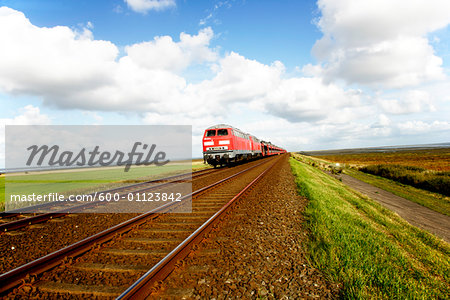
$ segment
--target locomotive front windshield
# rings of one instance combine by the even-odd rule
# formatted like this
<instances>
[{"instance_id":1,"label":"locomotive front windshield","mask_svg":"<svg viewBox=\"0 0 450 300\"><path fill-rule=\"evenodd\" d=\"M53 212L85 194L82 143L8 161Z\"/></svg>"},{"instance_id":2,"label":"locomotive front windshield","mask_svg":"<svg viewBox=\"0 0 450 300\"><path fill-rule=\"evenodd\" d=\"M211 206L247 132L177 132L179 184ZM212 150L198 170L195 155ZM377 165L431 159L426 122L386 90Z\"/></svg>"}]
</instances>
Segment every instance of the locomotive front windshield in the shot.
<instances>
[{"instance_id":1,"label":"locomotive front windshield","mask_svg":"<svg viewBox=\"0 0 450 300\"><path fill-rule=\"evenodd\" d=\"M218 136L224 136L228 135L228 130L226 129L219 129L217 133Z\"/></svg>"},{"instance_id":2,"label":"locomotive front windshield","mask_svg":"<svg viewBox=\"0 0 450 300\"><path fill-rule=\"evenodd\" d=\"M215 130L208 130L206 134L207 137L214 136L215 136L216 132Z\"/></svg>"}]
</instances>

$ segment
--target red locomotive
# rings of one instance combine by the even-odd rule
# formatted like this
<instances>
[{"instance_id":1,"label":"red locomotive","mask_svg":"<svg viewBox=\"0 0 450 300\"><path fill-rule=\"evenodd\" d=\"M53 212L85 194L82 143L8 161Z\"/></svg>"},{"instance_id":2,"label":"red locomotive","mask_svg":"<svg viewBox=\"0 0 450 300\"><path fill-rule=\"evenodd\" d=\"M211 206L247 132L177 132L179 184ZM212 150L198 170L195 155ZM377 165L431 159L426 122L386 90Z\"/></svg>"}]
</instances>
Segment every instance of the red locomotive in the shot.
<instances>
[{"instance_id":1,"label":"red locomotive","mask_svg":"<svg viewBox=\"0 0 450 300\"><path fill-rule=\"evenodd\" d=\"M203 138L203 153L204 161L216 167L218 165L227 165L234 162L249 160L255 158L286 153L285 149L276 146L271 143L260 140L254 136L243 132L235 127L223 124L219 124L206 129Z\"/></svg>"}]
</instances>

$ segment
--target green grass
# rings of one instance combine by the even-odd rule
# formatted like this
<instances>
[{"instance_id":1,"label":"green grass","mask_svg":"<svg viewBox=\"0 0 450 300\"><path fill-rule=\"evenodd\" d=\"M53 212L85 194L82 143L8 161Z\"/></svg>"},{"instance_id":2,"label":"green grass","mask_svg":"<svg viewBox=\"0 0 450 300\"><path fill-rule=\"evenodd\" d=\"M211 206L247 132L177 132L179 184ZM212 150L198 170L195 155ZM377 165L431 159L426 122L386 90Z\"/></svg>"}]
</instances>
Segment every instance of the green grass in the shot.
<instances>
[{"instance_id":1,"label":"green grass","mask_svg":"<svg viewBox=\"0 0 450 300\"><path fill-rule=\"evenodd\" d=\"M203 160L202 160L197 159L192 161L192 171L198 171L204 169L211 168L211 165L205 164L204 165Z\"/></svg>"},{"instance_id":2,"label":"green grass","mask_svg":"<svg viewBox=\"0 0 450 300\"><path fill-rule=\"evenodd\" d=\"M0 211L4 211L5 191L5 179L4 175L0 175Z\"/></svg>"},{"instance_id":3,"label":"green grass","mask_svg":"<svg viewBox=\"0 0 450 300\"><path fill-rule=\"evenodd\" d=\"M207 165L199 164L192 165L189 163L183 165L174 163L166 165L162 167L151 166L143 167L132 167L128 172L124 172L123 168L101 168L93 170L85 170L74 172L52 172L44 173L37 172L15 176L0 177L0 211L4 211L6 193L5 192L5 183L8 188L8 194L45 194L50 193L77 194L83 194L141 182L154 179L201 169ZM9 209L13 208L8 206Z\"/></svg>"},{"instance_id":4,"label":"green grass","mask_svg":"<svg viewBox=\"0 0 450 300\"><path fill-rule=\"evenodd\" d=\"M384 298L395 299L420 299L447 298L450 293L449 283L450 267L450 248L448 244L430 234L411 225L393 213L367 197L352 190L313 166L291 159L291 166L301 195L307 197L310 201L305 211L306 225L310 232L307 248L309 258L315 266L329 276L332 281L342 283L341 297L349 299Z\"/></svg>"},{"instance_id":5,"label":"green grass","mask_svg":"<svg viewBox=\"0 0 450 300\"><path fill-rule=\"evenodd\" d=\"M450 216L450 198L439 194L426 191L385 178L361 172L354 169L345 169L345 173L355 178L370 184L404 198L424 206L440 213Z\"/></svg>"},{"instance_id":6,"label":"green grass","mask_svg":"<svg viewBox=\"0 0 450 300\"><path fill-rule=\"evenodd\" d=\"M23 175L15 176L10 175L6 176L6 183L8 187L8 193L10 193L9 189L11 188L11 192L19 191L24 194L31 192L39 193L58 192L81 190L87 190L93 187L103 187L110 183L117 183L130 184L139 182L150 179L157 176L164 176L180 170L186 172L191 170L190 166L170 165L166 165L161 167L152 166L131 168L129 172L124 172L123 168L100 168L92 170L86 170L67 172L61 172L57 171L45 173L35 172Z\"/></svg>"}]
</instances>

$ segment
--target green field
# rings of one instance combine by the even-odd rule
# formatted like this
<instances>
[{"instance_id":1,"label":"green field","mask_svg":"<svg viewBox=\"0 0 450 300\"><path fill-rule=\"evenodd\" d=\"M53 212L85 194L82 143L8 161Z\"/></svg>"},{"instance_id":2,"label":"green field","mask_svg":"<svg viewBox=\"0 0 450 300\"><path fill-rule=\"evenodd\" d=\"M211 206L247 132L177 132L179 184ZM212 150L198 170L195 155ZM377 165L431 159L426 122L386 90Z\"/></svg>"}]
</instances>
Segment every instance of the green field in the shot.
<instances>
[{"instance_id":1,"label":"green field","mask_svg":"<svg viewBox=\"0 0 450 300\"><path fill-rule=\"evenodd\" d=\"M67 172L62 172L58 171L52 172L37 172L25 174L8 175L5 180L5 176L0 176L0 203L1 211L4 211L5 191L5 184L8 184L8 194L26 194L30 193L45 194L50 192L55 193L61 193L84 194L132 184L177 174L186 173L192 170L199 170L208 167L200 161L195 161L182 164L177 163L166 165L162 167L151 166L141 167L132 167L128 172L124 172L123 168L102 168L87 170L74 170Z\"/></svg>"},{"instance_id":2,"label":"green field","mask_svg":"<svg viewBox=\"0 0 450 300\"><path fill-rule=\"evenodd\" d=\"M5 191L5 179L4 175L0 175L0 211L4 211Z\"/></svg>"},{"instance_id":3,"label":"green field","mask_svg":"<svg viewBox=\"0 0 450 300\"><path fill-rule=\"evenodd\" d=\"M310 200L305 212L306 225L310 233L307 245L309 259L315 266L329 276L331 281L342 283L341 298L425 299L446 299L450 293L449 281L450 269L450 248L448 244L430 234L411 225L395 214L369 198L349 188L336 179L326 174L316 167L290 158L291 165L300 194L306 197Z\"/></svg>"}]
</instances>

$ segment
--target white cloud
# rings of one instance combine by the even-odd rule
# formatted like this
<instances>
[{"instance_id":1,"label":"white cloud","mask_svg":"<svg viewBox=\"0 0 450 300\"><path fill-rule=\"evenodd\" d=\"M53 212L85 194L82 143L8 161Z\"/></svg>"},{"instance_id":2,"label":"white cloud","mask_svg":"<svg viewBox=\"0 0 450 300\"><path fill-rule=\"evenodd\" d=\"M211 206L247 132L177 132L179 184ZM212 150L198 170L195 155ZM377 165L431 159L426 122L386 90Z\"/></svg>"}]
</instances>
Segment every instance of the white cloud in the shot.
<instances>
[{"instance_id":1,"label":"white cloud","mask_svg":"<svg viewBox=\"0 0 450 300\"><path fill-rule=\"evenodd\" d=\"M326 34L330 34L334 37L353 46L392 39L398 36L421 36L444 27L448 25L450 16L449 11L450 5L448 1L444 0L399 0L395 1L385 0L370 1L348 0L341 1L323 0L318 0L318 6L322 13L322 17L318 21L318 25Z\"/></svg>"},{"instance_id":2,"label":"white cloud","mask_svg":"<svg viewBox=\"0 0 450 300\"><path fill-rule=\"evenodd\" d=\"M217 73L212 79L204 81L198 84L190 84L186 92L193 101L198 101L200 103L225 106L230 103L239 102L246 102L263 97L272 89L276 87L281 79L280 77L284 71L284 66L279 62L274 62L271 66L260 63L257 61L248 59L236 53L232 52L220 60L216 68Z\"/></svg>"},{"instance_id":3,"label":"white cloud","mask_svg":"<svg viewBox=\"0 0 450 300\"><path fill-rule=\"evenodd\" d=\"M372 136L389 136L392 132L391 124L391 120L385 115L381 113L378 117L378 121L371 125L367 132L367 133L371 133Z\"/></svg>"},{"instance_id":4,"label":"white cloud","mask_svg":"<svg viewBox=\"0 0 450 300\"><path fill-rule=\"evenodd\" d=\"M320 78L286 78L285 66L279 61L266 65L233 52L227 54L221 58L208 46L214 34L210 27L200 30L197 35L181 34L178 43L168 36L158 37L151 41L132 45L125 48L126 55L117 60L118 48L109 41L99 41L79 35L66 27L42 28L32 25L22 13L6 8L0 8L0 22L9 25L0 27L0 38L7 41L0 50L0 89L11 94L29 94L43 97L44 103L61 108L75 108L85 110L132 111L157 115L183 115L191 120L206 115L218 117L231 113L228 108L235 103L248 104L250 108L268 113L295 122L318 122L339 123L346 122L360 112L360 90L345 90L334 84L324 84ZM211 65L213 76L198 83L188 83L180 73L194 65Z\"/></svg>"},{"instance_id":5,"label":"white cloud","mask_svg":"<svg viewBox=\"0 0 450 300\"><path fill-rule=\"evenodd\" d=\"M424 91L418 90L412 90L407 92L401 97L404 98L399 100L395 99L382 99L378 100L380 106L385 113L394 114L405 114L425 112L432 112L436 110L436 109L432 102L428 93Z\"/></svg>"},{"instance_id":6,"label":"white cloud","mask_svg":"<svg viewBox=\"0 0 450 300\"><path fill-rule=\"evenodd\" d=\"M209 15L199 21L199 25L202 26L204 26L213 16L211 12Z\"/></svg>"},{"instance_id":7,"label":"white cloud","mask_svg":"<svg viewBox=\"0 0 450 300\"><path fill-rule=\"evenodd\" d=\"M85 37L90 34L78 34L67 27L59 26L51 28L42 28L32 25L22 13L6 7L0 7L0 39L2 43L0 50L0 89L11 94L31 94L46 97L57 98L69 93L82 89L92 89L99 85L107 83L115 67L114 60L118 53L117 47L110 42L94 40Z\"/></svg>"},{"instance_id":8,"label":"white cloud","mask_svg":"<svg viewBox=\"0 0 450 300\"><path fill-rule=\"evenodd\" d=\"M151 42L127 46L128 55L117 60L119 52L117 46L108 41L93 40L88 34L78 34L67 27L60 26L48 28L34 26L22 13L6 7L0 7L0 39L2 43L0 50L0 90L9 94L40 96L48 104L63 108L75 108L93 110L122 111L120 110L165 112L183 108L173 104L186 97L180 95L186 87L185 79L174 73L174 69L181 69L189 65L215 60L215 52L207 47L213 33L210 28L202 29L198 35L180 34L180 42L174 42L168 37L162 37ZM168 51L172 53L165 61L164 58ZM161 40L167 41L161 44Z\"/></svg>"},{"instance_id":9,"label":"white cloud","mask_svg":"<svg viewBox=\"0 0 450 300\"><path fill-rule=\"evenodd\" d=\"M161 11L176 6L176 4L175 0L124 0L131 9L136 12L145 14L146 13L151 10Z\"/></svg>"},{"instance_id":10,"label":"white cloud","mask_svg":"<svg viewBox=\"0 0 450 300\"><path fill-rule=\"evenodd\" d=\"M207 11L208 15L200 20L199 23L200 26L203 26L210 22L214 23L215 24L219 24L221 23L217 16L218 15L220 10L224 8L228 9L232 7L232 5L231 1L227 0L222 0L220 1L213 1L215 2L212 8L208 10Z\"/></svg>"},{"instance_id":11,"label":"white cloud","mask_svg":"<svg viewBox=\"0 0 450 300\"><path fill-rule=\"evenodd\" d=\"M32 105L28 105L18 110L20 114L12 118L0 118L0 168L4 168L5 164L5 151L4 153L5 145L5 125L47 125L51 124L51 120L49 116L41 113L39 108Z\"/></svg>"},{"instance_id":12,"label":"white cloud","mask_svg":"<svg viewBox=\"0 0 450 300\"><path fill-rule=\"evenodd\" d=\"M360 106L360 91L354 90L345 90L334 84L324 84L320 78L292 78L284 80L275 88L270 90L267 94L264 100L265 107L268 112L275 115L286 119L292 122L316 122L327 118L331 122L348 121L348 109Z\"/></svg>"},{"instance_id":13,"label":"white cloud","mask_svg":"<svg viewBox=\"0 0 450 300\"><path fill-rule=\"evenodd\" d=\"M153 41L136 44L126 47L125 50L131 60L141 67L151 69L159 69L178 72L181 71L193 63L211 62L216 60L217 54L208 47L213 34L213 30L209 27L199 31L198 35L193 36L185 33L180 33L180 42L174 42L170 36L166 36L156 37Z\"/></svg>"},{"instance_id":14,"label":"white cloud","mask_svg":"<svg viewBox=\"0 0 450 300\"><path fill-rule=\"evenodd\" d=\"M387 0L373 1L347 0L345 1L319 0L318 5L322 15L316 23L324 35L313 47L313 52L324 65L324 75L329 80L335 80L342 79L349 83L354 83L366 85L377 88L392 88L416 85L426 81L442 79L444 75L441 58L435 55L434 50L425 36L429 33L445 27L450 23L450 2L445 0L410 0L394 1Z\"/></svg>"},{"instance_id":15,"label":"white cloud","mask_svg":"<svg viewBox=\"0 0 450 300\"><path fill-rule=\"evenodd\" d=\"M39 107L36 107L32 105L27 105L19 110L20 115L13 118L0 118L0 126L9 125L47 125L51 124L50 117L45 114L41 114Z\"/></svg>"},{"instance_id":16,"label":"white cloud","mask_svg":"<svg viewBox=\"0 0 450 300\"><path fill-rule=\"evenodd\" d=\"M426 122L418 120L410 121L400 123L397 126L402 134L414 135L421 134L427 134L432 131L443 132L447 133L442 136L442 140L447 142L450 137L449 133L450 127L450 122L444 121L440 121Z\"/></svg>"},{"instance_id":17,"label":"white cloud","mask_svg":"<svg viewBox=\"0 0 450 300\"><path fill-rule=\"evenodd\" d=\"M383 114L382 113L379 117L379 124L382 126L389 126L391 123L390 119L385 115Z\"/></svg>"}]
</instances>

